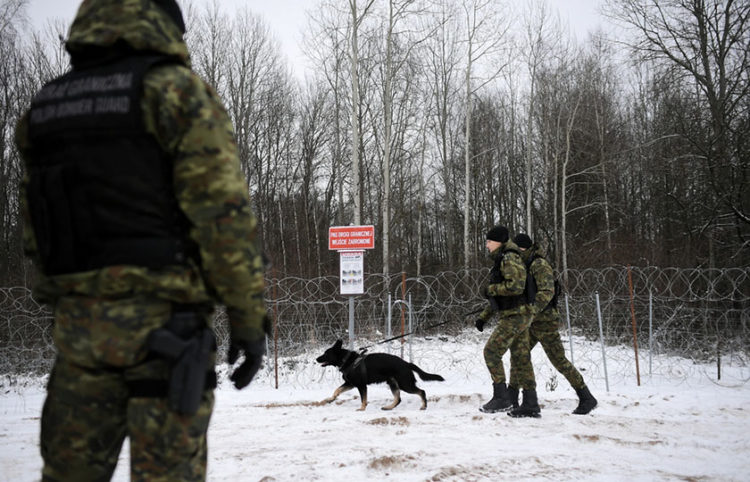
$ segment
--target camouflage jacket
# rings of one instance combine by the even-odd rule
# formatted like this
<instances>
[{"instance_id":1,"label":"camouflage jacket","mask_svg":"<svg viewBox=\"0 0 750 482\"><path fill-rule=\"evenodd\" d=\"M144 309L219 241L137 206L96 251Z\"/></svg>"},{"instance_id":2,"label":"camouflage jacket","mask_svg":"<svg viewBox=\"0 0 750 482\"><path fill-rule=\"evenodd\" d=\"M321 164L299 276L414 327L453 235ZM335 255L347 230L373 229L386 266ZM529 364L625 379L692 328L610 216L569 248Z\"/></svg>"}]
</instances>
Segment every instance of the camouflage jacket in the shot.
<instances>
[{"instance_id":1,"label":"camouflage jacket","mask_svg":"<svg viewBox=\"0 0 750 482\"><path fill-rule=\"evenodd\" d=\"M536 296L534 304L536 314L555 307L548 306L555 293L555 277L553 268L546 259L544 250L537 245L533 245L532 247L522 252L522 257L524 262L528 267L528 272L533 278L536 284Z\"/></svg>"},{"instance_id":2,"label":"camouflage jacket","mask_svg":"<svg viewBox=\"0 0 750 482\"><path fill-rule=\"evenodd\" d=\"M490 274L491 279L496 276L503 281L495 283L491 282L487 287L487 294L491 296L502 297L508 297L523 296L526 279L526 268L519 253L519 249L512 241L508 241L499 248L488 255L495 263ZM500 316L506 316L523 312L527 305L522 301L519 305L513 308L500 311ZM493 314L493 308L489 306L478 316L484 320L488 320Z\"/></svg>"},{"instance_id":3,"label":"camouflage jacket","mask_svg":"<svg viewBox=\"0 0 750 482\"><path fill-rule=\"evenodd\" d=\"M142 107L145 127L172 158L175 197L191 225L189 236L199 245L201 264L167 266L158 270L129 265L110 266L97 270L54 276L42 276L33 290L39 301L53 304L61 297L71 295L106 297L146 296L183 303L218 303L226 306L233 336L254 341L262 336L262 321L266 312L263 299L264 283L263 263L257 241L257 221L251 209L247 184L241 173L231 122L216 93L191 70L187 47L179 30L166 14L153 3L139 0L86 0L81 5L69 33L66 48L73 56L93 47L101 51L123 43L136 50L171 55L177 62L152 68L145 77ZM37 259L36 243L25 196L28 179L24 179L22 187L25 249L28 255ZM16 142L22 156L28 163L28 112L18 122Z\"/></svg>"}]
</instances>

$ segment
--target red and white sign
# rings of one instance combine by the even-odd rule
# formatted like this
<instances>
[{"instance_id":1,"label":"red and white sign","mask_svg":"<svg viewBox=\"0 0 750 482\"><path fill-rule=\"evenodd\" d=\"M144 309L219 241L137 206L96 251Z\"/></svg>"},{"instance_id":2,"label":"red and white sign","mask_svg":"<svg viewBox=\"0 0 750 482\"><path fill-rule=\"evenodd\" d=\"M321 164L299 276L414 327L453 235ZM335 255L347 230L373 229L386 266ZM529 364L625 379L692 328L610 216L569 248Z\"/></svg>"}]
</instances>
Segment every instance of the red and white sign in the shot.
<instances>
[{"instance_id":1,"label":"red and white sign","mask_svg":"<svg viewBox=\"0 0 750 482\"><path fill-rule=\"evenodd\" d=\"M374 226L370 225L365 225L361 226L345 226L329 227L329 250L355 250L374 249Z\"/></svg>"}]
</instances>

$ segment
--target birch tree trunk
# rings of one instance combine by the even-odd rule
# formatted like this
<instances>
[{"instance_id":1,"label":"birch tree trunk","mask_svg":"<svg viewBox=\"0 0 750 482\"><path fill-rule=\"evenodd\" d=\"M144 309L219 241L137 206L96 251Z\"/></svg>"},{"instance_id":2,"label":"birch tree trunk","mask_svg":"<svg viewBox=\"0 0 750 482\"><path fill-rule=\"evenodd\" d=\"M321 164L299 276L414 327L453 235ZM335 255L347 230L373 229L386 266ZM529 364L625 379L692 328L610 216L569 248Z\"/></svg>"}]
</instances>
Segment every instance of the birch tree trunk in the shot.
<instances>
[{"instance_id":1,"label":"birch tree trunk","mask_svg":"<svg viewBox=\"0 0 750 482\"><path fill-rule=\"evenodd\" d=\"M360 163L360 149L361 135L360 131L361 103L359 88L359 55L358 36L360 24L375 0L368 1L361 15L358 13L357 0L349 0L352 25L351 24L350 51L352 106L352 149L351 156L353 192L353 225L361 225L362 195L361 170Z\"/></svg>"},{"instance_id":2,"label":"birch tree trunk","mask_svg":"<svg viewBox=\"0 0 750 482\"><path fill-rule=\"evenodd\" d=\"M567 197L566 193L567 185L567 171L570 160L571 148L571 135L575 121L576 115L581 99L578 93L575 105L566 123L565 142L565 152L561 175L561 230L560 234L561 238L561 250L562 268L564 275L564 284L567 290L568 285L567 240Z\"/></svg>"},{"instance_id":3,"label":"birch tree trunk","mask_svg":"<svg viewBox=\"0 0 750 482\"><path fill-rule=\"evenodd\" d=\"M471 245L469 236L470 216L470 207L471 153L471 124L472 102L471 74L472 64L472 43L469 41L467 64L465 75L466 94L465 103L465 170L464 188L465 190L464 205L464 214L463 237L464 253L463 266L468 271Z\"/></svg>"},{"instance_id":4,"label":"birch tree trunk","mask_svg":"<svg viewBox=\"0 0 750 482\"><path fill-rule=\"evenodd\" d=\"M390 199L391 191L390 187L392 116L392 103L393 99L392 90L393 77L394 73L392 56L394 24L393 0L388 2L388 25L386 36L385 74L384 85L384 148L383 167L384 197L382 209L383 224L382 235L383 273L386 277L389 273L390 247Z\"/></svg>"},{"instance_id":5,"label":"birch tree trunk","mask_svg":"<svg viewBox=\"0 0 750 482\"><path fill-rule=\"evenodd\" d=\"M354 207L353 218L354 225L360 225L361 209L361 184L360 179L359 156L360 133L359 128L360 106L359 90L358 67L358 27L357 4L357 0L350 0L352 19L351 44L350 56L351 74L352 106L351 122L352 134L351 164L352 168L353 190L353 203Z\"/></svg>"},{"instance_id":6,"label":"birch tree trunk","mask_svg":"<svg viewBox=\"0 0 750 482\"><path fill-rule=\"evenodd\" d=\"M483 58L489 64L495 60L495 55L504 47L503 43L508 29L507 24L500 22L497 13L493 9L497 3L489 0L465 0L463 5L466 18L466 41L467 61L464 80L466 93L465 104L465 165L463 221L463 244L464 248L463 263L463 268L468 271L472 244L470 236L471 178L472 144L471 135L472 113L473 106L472 96L485 85L498 77L505 64L496 69L491 69L477 85L473 85L473 70L475 62Z\"/></svg>"}]
</instances>

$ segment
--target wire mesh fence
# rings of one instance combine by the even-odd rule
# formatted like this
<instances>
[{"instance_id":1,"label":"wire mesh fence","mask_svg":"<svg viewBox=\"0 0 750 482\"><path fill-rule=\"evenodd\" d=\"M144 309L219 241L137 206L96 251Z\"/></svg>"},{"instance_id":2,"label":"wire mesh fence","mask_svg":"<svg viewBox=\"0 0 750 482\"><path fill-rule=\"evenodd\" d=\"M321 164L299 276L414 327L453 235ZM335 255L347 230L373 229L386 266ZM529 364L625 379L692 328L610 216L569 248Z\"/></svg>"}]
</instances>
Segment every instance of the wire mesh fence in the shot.
<instances>
[{"instance_id":1,"label":"wire mesh fence","mask_svg":"<svg viewBox=\"0 0 750 482\"><path fill-rule=\"evenodd\" d=\"M575 364L586 366L588 377L598 378L655 375L678 380L700 372L707 378L729 384L746 383L750 377L750 268L700 269L611 267L604 269L568 270L559 276L565 292L559 304L564 343ZM268 349L283 377L296 377L310 365L311 354L341 337L358 348L375 344L417 360L426 355L419 350L435 350L435 343L420 343L426 339L439 339L442 344L440 359L449 366L464 363L468 378L474 370L484 373L481 361L465 364L468 355L459 342L480 335L472 332L475 315L487 302L479 295L488 278L488 268L418 277L370 274L365 279L365 293L351 297L339 295L339 277L306 279L291 277L267 279L266 303L275 325ZM22 287L0 288L0 374L43 373L49 369L55 353L50 334L51 312L34 301L29 290ZM218 310L214 318L220 357L226 352L229 334L225 312ZM385 339L410 333L408 337L380 345ZM319 374L303 374L305 380L314 380Z\"/></svg>"}]
</instances>

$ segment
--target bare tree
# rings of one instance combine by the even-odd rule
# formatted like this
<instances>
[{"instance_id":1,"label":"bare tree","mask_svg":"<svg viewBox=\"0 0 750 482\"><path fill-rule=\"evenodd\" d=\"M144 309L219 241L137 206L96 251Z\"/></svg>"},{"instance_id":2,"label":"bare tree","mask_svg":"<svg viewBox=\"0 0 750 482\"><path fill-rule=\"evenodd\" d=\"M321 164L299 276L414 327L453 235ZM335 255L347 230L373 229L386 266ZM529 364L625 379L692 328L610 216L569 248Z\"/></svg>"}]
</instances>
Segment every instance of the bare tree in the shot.
<instances>
[{"instance_id":1,"label":"bare tree","mask_svg":"<svg viewBox=\"0 0 750 482\"><path fill-rule=\"evenodd\" d=\"M561 249L562 271L567 274L568 264L567 225L568 217L575 208L569 207L569 201L567 196L569 176L569 166L571 162L571 144L572 132L575 124L577 112L581 102L581 97L582 91L579 90L573 94L576 96L572 99L572 109L565 122L563 134L564 134L564 146L560 177L561 181L560 193L561 195L561 225L560 229ZM567 286L567 278L564 279L565 285Z\"/></svg>"},{"instance_id":2,"label":"bare tree","mask_svg":"<svg viewBox=\"0 0 750 482\"><path fill-rule=\"evenodd\" d=\"M217 91L226 106L233 124L241 168L246 178L261 226L261 238L264 248L272 242L274 247L279 246L282 253L296 253L297 261L292 264L298 266L301 255L298 237L286 237L282 231L287 228L292 233L299 233L295 226L301 224L293 207L286 210L286 205L293 206L290 194L298 190L295 184L295 170L300 166L292 160L295 152L293 131L295 127L294 94L290 71L282 64L279 44L271 35L265 22L246 8L236 11L231 17L223 12L218 2L214 2L203 10L188 18L188 25L199 25L198 31L189 36L197 70ZM284 254L282 263L288 263L291 259ZM289 250L286 243L295 243ZM277 218L283 214L290 219Z\"/></svg>"},{"instance_id":3,"label":"bare tree","mask_svg":"<svg viewBox=\"0 0 750 482\"><path fill-rule=\"evenodd\" d=\"M15 38L21 25L27 21L26 10L30 0L2 0L0 3L0 38L7 39Z\"/></svg>"},{"instance_id":4,"label":"bare tree","mask_svg":"<svg viewBox=\"0 0 750 482\"><path fill-rule=\"evenodd\" d=\"M394 86L396 78L412 58L412 52L429 36L434 32L435 28L419 32L414 30L416 22L409 23L410 19L426 12L425 8L416 0L389 0L385 17L385 50L382 97L383 101L383 157L382 168L384 197L382 205L382 217L383 275L389 274L390 254L391 196L391 164L394 145L393 127L394 127L393 113L397 95L394 91ZM401 135L396 137L403 138L404 131Z\"/></svg>"},{"instance_id":5,"label":"bare tree","mask_svg":"<svg viewBox=\"0 0 750 482\"><path fill-rule=\"evenodd\" d=\"M19 30L25 14L26 2L18 0L0 2L0 87L2 88L0 100L0 178L3 186L0 192L0 221L2 225L0 240L0 281L5 283L15 278L14 273L20 267L22 251L22 240L20 214L19 188L23 171L20 158L14 144L14 136L16 120L20 114L21 106L27 104L33 85L26 85L34 80L28 73L24 62L23 51L19 48L20 38Z\"/></svg>"},{"instance_id":6,"label":"bare tree","mask_svg":"<svg viewBox=\"0 0 750 482\"><path fill-rule=\"evenodd\" d=\"M561 43L562 34L557 19L551 16L547 0L538 0L531 3L525 12L524 19L525 26L522 51L525 58L528 71L528 110L526 119L525 182L525 204L526 232L530 234L534 233L533 208L534 187L533 185L535 136L533 130L534 122L535 104L537 100L537 73L540 68L554 52L554 48Z\"/></svg>"},{"instance_id":7,"label":"bare tree","mask_svg":"<svg viewBox=\"0 0 750 482\"><path fill-rule=\"evenodd\" d=\"M27 56L27 62L35 77L42 83L50 79L64 74L70 67L70 59L65 47L67 26L62 19L53 19L48 21L42 32L32 32L30 40L26 46Z\"/></svg>"},{"instance_id":8,"label":"bare tree","mask_svg":"<svg viewBox=\"0 0 750 482\"><path fill-rule=\"evenodd\" d=\"M615 168L616 152L624 148L621 144L621 137L619 133L621 129L616 97L618 87L616 79L620 77L610 59L615 55L600 33L590 37L591 51L587 59L587 77L589 81L584 83L584 87L588 87L590 93L587 97L593 119L593 128L588 131L594 134L594 141L589 144L595 146L594 161L599 170L602 193L601 207L604 219L603 234L605 238L605 247L606 259L609 265L614 264L613 228L612 215L613 208L610 192L610 178L608 174L610 170Z\"/></svg>"},{"instance_id":9,"label":"bare tree","mask_svg":"<svg viewBox=\"0 0 750 482\"><path fill-rule=\"evenodd\" d=\"M330 122L331 114L326 112L329 105L326 93L319 84L309 82L306 89L301 107L300 130L301 151L300 156L301 179L300 188L300 195L302 203L302 214L305 220L305 238L316 242L305 244L306 258L314 262L316 276L321 276L321 256L320 249L322 245L320 236L323 226L319 226L319 211L317 199L317 186L321 176L320 169L323 159L323 151L329 141ZM315 249L311 254L310 249Z\"/></svg>"},{"instance_id":10,"label":"bare tree","mask_svg":"<svg viewBox=\"0 0 750 482\"><path fill-rule=\"evenodd\" d=\"M707 222L706 229L716 225L729 214L734 217L734 232L740 236L740 251L744 248L750 234L750 164L747 153L749 129L747 122L747 111L750 95L750 3L744 0L608 0L606 10L611 17L632 28L637 38L628 43L642 59L653 61L683 75L684 88L694 93L696 101L705 107L709 117L703 121L707 131L706 137L696 137L685 132L685 137L694 147L696 156L704 160L707 180L713 191L716 209L713 218Z\"/></svg>"},{"instance_id":11,"label":"bare tree","mask_svg":"<svg viewBox=\"0 0 750 482\"><path fill-rule=\"evenodd\" d=\"M333 221L336 225L344 225L345 211L344 191L346 166L345 155L346 148L344 144L346 136L345 122L346 114L345 90L346 76L347 40L345 15L339 15L334 5L324 4L310 16L307 32L304 37L304 51L316 67L315 72L324 79L332 98L333 108L333 138L331 147L331 156L330 174L325 192L325 206L331 206L334 198L338 201Z\"/></svg>"},{"instance_id":12,"label":"bare tree","mask_svg":"<svg viewBox=\"0 0 750 482\"><path fill-rule=\"evenodd\" d=\"M212 0L211 4L206 4L203 9L199 11L191 5L187 12L186 21L187 25L186 34L186 40L189 46L194 67L197 73L224 98L226 94L225 75L229 68L229 62L228 58L230 51L227 47L232 36L229 16L222 11L221 5L218 0Z\"/></svg>"},{"instance_id":13,"label":"bare tree","mask_svg":"<svg viewBox=\"0 0 750 482\"><path fill-rule=\"evenodd\" d=\"M440 0L435 4L436 12L434 18L428 19L436 33L425 44L424 66L427 77L423 85L431 99L433 108L427 111L431 121L428 125L431 130L441 183L432 187L435 194L435 210L442 221L435 229L436 236L442 236L442 241L436 245L436 251L444 251L444 264L451 265L457 262L460 238L453 233L460 225L455 214L458 208L459 199L458 190L460 188L459 175L453 165L453 160L457 149L456 134L454 127L457 117L460 82L460 66L462 62L459 40L461 28L459 24L457 5L451 0ZM437 194L442 187L442 195Z\"/></svg>"},{"instance_id":14,"label":"bare tree","mask_svg":"<svg viewBox=\"0 0 750 482\"><path fill-rule=\"evenodd\" d=\"M351 20L350 41L350 59L351 79L352 131L351 166L353 178L353 192L354 204L353 223L357 225L361 224L362 196L362 190L360 166L360 124L361 108L359 67L359 35L360 27L375 0L367 0L361 11L357 5L357 0L349 0Z\"/></svg>"},{"instance_id":15,"label":"bare tree","mask_svg":"<svg viewBox=\"0 0 750 482\"><path fill-rule=\"evenodd\" d=\"M465 28L466 62L464 77L465 97L465 135L464 198L464 223L463 236L464 254L463 265L464 269L468 269L472 244L470 238L470 207L472 146L471 131L472 105L473 97L483 86L497 78L505 66L504 59L499 62L497 55L506 47L508 27L507 20L502 19L498 11L494 10L497 3L490 0L463 0L462 6L464 13ZM486 60L490 66L489 71L479 76L476 64L482 60ZM500 63L499 67L495 66Z\"/></svg>"}]
</instances>

